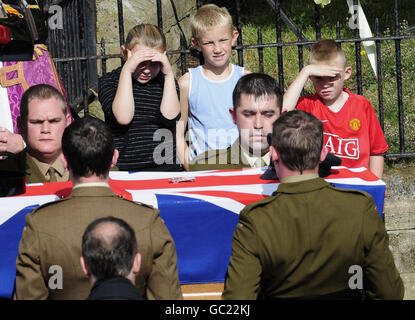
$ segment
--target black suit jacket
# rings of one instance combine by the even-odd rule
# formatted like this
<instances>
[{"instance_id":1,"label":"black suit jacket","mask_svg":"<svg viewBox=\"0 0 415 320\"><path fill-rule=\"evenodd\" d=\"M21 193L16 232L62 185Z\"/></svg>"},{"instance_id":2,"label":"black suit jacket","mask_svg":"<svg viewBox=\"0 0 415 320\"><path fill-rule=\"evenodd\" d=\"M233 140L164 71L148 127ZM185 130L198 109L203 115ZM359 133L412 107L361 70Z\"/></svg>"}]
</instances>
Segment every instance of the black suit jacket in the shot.
<instances>
[{"instance_id":1,"label":"black suit jacket","mask_svg":"<svg viewBox=\"0 0 415 320\"><path fill-rule=\"evenodd\" d=\"M136 288L131 282L131 281L123 277L116 277L108 279L100 280L95 282L87 299L88 300L144 300L143 296L139 292Z\"/></svg>"}]
</instances>

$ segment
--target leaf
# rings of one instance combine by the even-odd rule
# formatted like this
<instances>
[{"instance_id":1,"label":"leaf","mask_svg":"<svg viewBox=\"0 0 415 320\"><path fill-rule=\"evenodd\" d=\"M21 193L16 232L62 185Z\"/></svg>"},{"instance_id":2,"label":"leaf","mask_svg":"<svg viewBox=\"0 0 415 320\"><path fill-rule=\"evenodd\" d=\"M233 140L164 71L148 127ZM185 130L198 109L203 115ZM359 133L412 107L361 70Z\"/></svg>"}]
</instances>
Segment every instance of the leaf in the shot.
<instances>
[{"instance_id":1,"label":"leaf","mask_svg":"<svg viewBox=\"0 0 415 320\"><path fill-rule=\"evenodd\" d=\"M331 3L331 0L314 0L314 2L324 8L327 5Z\"/></svg>"}]
</instances>

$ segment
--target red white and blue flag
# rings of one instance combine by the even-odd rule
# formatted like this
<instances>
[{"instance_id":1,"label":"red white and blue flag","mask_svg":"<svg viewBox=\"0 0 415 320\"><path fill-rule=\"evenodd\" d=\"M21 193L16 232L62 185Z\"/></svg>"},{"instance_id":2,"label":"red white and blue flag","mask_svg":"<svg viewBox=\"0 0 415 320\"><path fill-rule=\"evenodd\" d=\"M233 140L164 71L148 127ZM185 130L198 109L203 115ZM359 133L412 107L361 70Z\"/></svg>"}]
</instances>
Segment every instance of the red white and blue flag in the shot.
<instances>
[{"instance_id":1,"label":"red white and blue flag","mask_svg":"<svg viewBox=\"0 0 415 320\"><path fill-rule=\"evenodd\" d=\"M278 181L259 179L265 169L246 169L242 170L227 170L192 172L121 172L111 171L110 176L110 187L118 194L126 198L151 205L159 209L161 216L175 241L178 258L179 277L182 284L223 282L229 261L231 250L231 242L234 229L238 221L239 213L247 204L258 201L272 194L278 187ZM15 197L0 198L0 240L2 244L0 252L0 297L8 298L12 295L15 273L15 265L19 241L24 227L26 214L40 205L70 194L72 185L70 181L58 183L32 184L27 186L26 194ZM368 192L374 197L380 216L382 212L385 192L385 183L365 168L348 169L343 167L333 167L331 173L325 180L339 187L356 189ZM190 180L176 183L170 180L179 177Z\"/></svg>"}]
</instances>

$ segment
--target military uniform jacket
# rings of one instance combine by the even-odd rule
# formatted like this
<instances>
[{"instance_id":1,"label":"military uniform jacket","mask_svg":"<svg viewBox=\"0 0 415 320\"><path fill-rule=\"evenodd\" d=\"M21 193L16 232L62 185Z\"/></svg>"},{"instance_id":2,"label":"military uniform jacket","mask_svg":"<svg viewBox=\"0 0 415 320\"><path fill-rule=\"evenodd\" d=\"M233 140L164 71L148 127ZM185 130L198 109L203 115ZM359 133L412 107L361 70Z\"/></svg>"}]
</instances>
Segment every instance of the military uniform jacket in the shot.
<instances>
[{"instance_id":1,"label":"military uniform jacket","mask_svg":"<svg viewBox=\"0 0 415 320\"><path fill-rule=\"evenodd\" d=\"M41 183L48 182L44 175L41 172L39 168L30 156L29 157L27 153L26 158L26 183Z\"/></svg>"},{"instance_id":2,"label":"military uniform jacket","mask_svg":"<svg viewBox=\"0 0 415 320\"><path fill-rule=\"evenodd\" d=\"M214 170L222 170L235 169L250 168L249 164L244 162L242 156L242 151L239 142L238 138L232 145L226 149L210 150L200 155L193 159L189 166L189 171Z\"/></svg>"},{"instance_id":3,"label":"military uniform jacket","mask_svg":"<svg viewBox=\"0 0 415 320\"><path fill-rule=\"evenodd\" d=\"M275 195L249 205L240 214L240 220L233 235L232 252L223 297L225 299L240 299L279 298L286 299L319 297L350 289L358 289L358 268L362 267L363 287L366 298L377 299L403 299L404 288L389 248L388 235L371 196L363 192L336 188L319 177L306 181L280 184Z\"/></svg>"},{"instance_id":4,"label":"military uniform jacket","mask_svg":"<svg viewBox=\"0 0 415 320\"><path fill-rule=\"evenodd\" d=\"M114 194L110 188L104 187L83 187L74 189L70 197L43 205L26 216L26 224L19 247L16 269L16 285L14 299L86 299L90 291L90 285L81 268L80 261L82 236L88 224L99 217L112 216L125 220L135 231L139 251L142 257L140 272L136 278L136 287L143 296L149 299L182 299L177 267L177 259L174 241L159 215L158 210L123 199Z\"/></svg>"}]
</instances>

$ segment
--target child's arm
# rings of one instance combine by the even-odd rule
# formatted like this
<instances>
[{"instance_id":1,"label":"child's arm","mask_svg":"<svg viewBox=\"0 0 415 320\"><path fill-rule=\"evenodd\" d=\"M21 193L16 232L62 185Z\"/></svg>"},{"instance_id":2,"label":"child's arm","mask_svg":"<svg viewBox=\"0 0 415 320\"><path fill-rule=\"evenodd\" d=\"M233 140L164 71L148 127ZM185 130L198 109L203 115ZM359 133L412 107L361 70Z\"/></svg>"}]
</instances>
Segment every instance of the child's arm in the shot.
<instances>
[{"instance_id":1,"label":"child's arm","mask_svg":"<svg viewBox=\"0 0 415 320\"><path fill-rule=\"evenodd\" d=\"M180 109L180 105L179 100L176 89L174 74L167 56L166 52L162 53L155 50L154 57L150 60L153 62L160 62L161 66L161 71L164 75L164 82L163 95L160 107L160 111L165 118L171 120L178 116Z\"/></svg>"},{"instance_id":2,"label":"child's arm","mask_svg":"<svg viewBox=\"0 0 415 320\"><path fill-rule=\"evenodd\" d=\"M288 88L283 97L283 102L282 113L289 111L294 110L301 95L301 93L308 79L312 76L316 76L325 77L325 76L332 77L336 76L336 74L340 73L343 69L333 67L328 65L315 64L311 64L304 67L296 78Z\"/></svg>"},{"instance_id":3,"label":"child's arm","mask_svg":"<svg viewBox=\"0 0 415 320\"><path fill-rule=\"evenodd\" d=\"M180 107L181 115L180 119L177 124L176 131L177 156L187 171L189 168L188 159L189 149L187 144L185 140L185 134L187 125L188 113L188 98L189 92L190 74L186 72L178 81L180 89Z\"/></svg>"},{"instance_id":4,"label":"child's arm","mask_svg":"<svg viewBox=\"0 0 415 320\"><path fill-rule=\"evenodd\" d=\"M134 114L135 108L132 85L132 76L136 69L138 65L142 62L150 60L154 55L154 50L141 50L137 51L133 54L127 48L127 60L124 65L121 72L119 82L117 88L116 94L114 100L112 104L112 110L115 118L119 124L123 125L127 125L132 121Z\"/></svg>"},{"instance_id":5,"label":"child's arm","mask_svg":"<svg viewBox=\"0 0 415 320\"><path fill-rule=\"evenodd\" d=\"M370 156L369 163L369 168L375 175L381 179L383 174L384 163L384 159L383 154L379 155L374 155Z\"/></svg>"}]
</instances>

